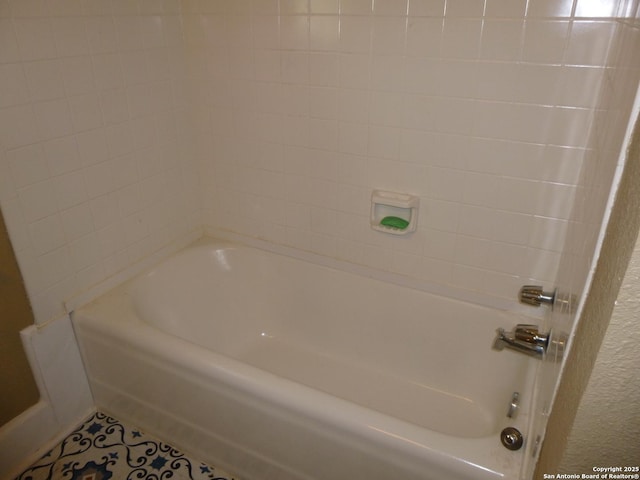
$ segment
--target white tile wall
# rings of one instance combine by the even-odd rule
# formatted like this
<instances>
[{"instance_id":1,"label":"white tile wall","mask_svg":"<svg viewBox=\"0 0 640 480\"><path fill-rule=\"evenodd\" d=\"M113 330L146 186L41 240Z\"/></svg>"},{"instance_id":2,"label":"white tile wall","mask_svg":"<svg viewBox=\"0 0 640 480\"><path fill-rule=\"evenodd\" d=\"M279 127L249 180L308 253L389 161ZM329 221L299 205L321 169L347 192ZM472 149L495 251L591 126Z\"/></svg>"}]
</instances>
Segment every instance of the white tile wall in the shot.
<instances>
[{"instance_id":1,"label":"white tile wall","mask_svg":"<svg viewBox=\"0 0 640 480\"><path fill-rule=\"evenodd\" d=\"M54 2L5 0L0 11L0 200L39 322L61 313L60 298L116 271L194 228L223 229L388 270L494 298L513 300L521 283L553 283L558 272L558 261L584 185L594 114L611 59L611 38L618 33L615 14L638 9L634 3L582 1L422 0L183 0ZM409 238L390 237L369 228L369 195L374 187L419 194L422 204L418 231Z\"/></svg>"},{"instance_id":2,"label":"white tile wall","mask_svg":"<svg viewBox=\"0 0 640 480\"><path fill-rule=\"evenodd\" d=\"M556 278L556 284L561 292L574 295L578 300L584 295L585 285L597 259L595 253L602 222L611 192L611 184L615 174L623 166L625 148L622 144L640 79L640 59L638 47L640 40L640 19L637 0L610 5L605 2L583 2L579 0L576 13L589 10L601 16L612 10L623 12L617 23L605 27L599 22L594 22L600 32L613 30L612 44L606 56L606 69L598 74L601 86L598 97L598 111L588 139L589 149L583 159L583 167L580 173L574 209L570 213L568 221L554 227L555 234L566 236L557 261L559 266ZM539 373L535 423L532 437L543 436L554 392L558 381L562 359L547 357ZM579 319L574 315L561 310L547 312L544 328L557 332L571 332L574 323ZM541 243L553 238L547 234L546 238L539 237L537 241ZM581 36L583 22L577 24ZM532 462L527 468L533 469ZM589 40L583 39L587 45Z\"/></svg>"},{"instance_id":3,"label":"white tile wall","mask_svg":"<svg viewBox=\"0 0 640 480\"><path fill-rule=\"evenodd\" d=\"M189 152L189 130L178 125L184 110L184 72L176 59L185 57L179 0L125 1L79 0L75 2L8 0L0 4L0 200L38 323L63 314L62 301L78 290L82 290L201 226L195 165Z\"/></svg>"},{"instance_id":4,"label":"white tile wall","mask_svg":"<svg viewBox=\"0 0 640 480\"><path fill-rule=\"evenodd\" d=\"M191 36L192 60L213 59L218 68L192 69L199 85L216 85L201 108L209 127L202 132L215 147L200 152L205 224L447 285L452 288L513 300L522 283L553 284L580 186L597 100L606 71L619 1L598 2L597 12L586 2L536 0L518 2L491 0L437 2L412 0L316 2L298 1L244 2L246 8L233 11L227 3L191 2L184 23L198 27ZM413 193L422 197L418 231L409 239L392 238L368 228L370 191L377 188Z\"/></svg>"}]
</instances>

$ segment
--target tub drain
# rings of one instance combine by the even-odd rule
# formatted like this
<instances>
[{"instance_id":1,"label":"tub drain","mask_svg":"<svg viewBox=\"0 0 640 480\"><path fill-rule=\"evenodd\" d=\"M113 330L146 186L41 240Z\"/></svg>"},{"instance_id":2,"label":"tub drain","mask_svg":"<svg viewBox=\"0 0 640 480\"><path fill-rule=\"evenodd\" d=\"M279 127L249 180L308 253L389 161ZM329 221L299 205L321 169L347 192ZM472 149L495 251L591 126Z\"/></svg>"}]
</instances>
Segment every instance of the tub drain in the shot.
<instances>
[{"instance_id":1,"label":"tub drain","mask_svg":"<svg viewBox=\"0 0 640 480\"><path fill-rule=\"evenodd\" d=\"M507 449L512 450L517 450L521 448L523 444L524 439L520 431L512 427L508 427L503 429L501 433L501 442Z\"/></svg>"}]
</instances>

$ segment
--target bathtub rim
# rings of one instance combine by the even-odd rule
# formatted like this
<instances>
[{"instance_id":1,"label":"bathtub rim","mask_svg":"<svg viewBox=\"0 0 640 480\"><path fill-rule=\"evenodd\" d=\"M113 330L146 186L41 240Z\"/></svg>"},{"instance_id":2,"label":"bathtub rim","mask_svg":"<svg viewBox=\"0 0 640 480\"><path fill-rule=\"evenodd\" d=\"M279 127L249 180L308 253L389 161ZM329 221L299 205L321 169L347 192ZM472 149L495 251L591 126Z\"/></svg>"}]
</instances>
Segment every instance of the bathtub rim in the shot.
<instances>
[{"instance_id":1,"label":"bathtub rim","mask_svg":"<svg viewBox=\"0 0 640 480\"><path fill-rule=\"evenodd\" d=\"M110 291L186 248L215 243L254 248L365 277L447 298L528 318L534 323L543 321L543 312L534 310L518 302L516 298L509 300L415 278L299 249L289 246L274 243L254 237L248 237L231 231L208 228L203 231L193 231L150 255L143 258L103 280L71 295L63 303L67 314L90 303Z\"/></svg>"},{"instance_id":2,"label":"bathtub rim","mask_svg":"<svg viewBox=\"0 0 640 480\"><path fill-rule=\"evenodd\" d=\"M160 263L178 252L207 238L212 238L201 230L197 229L188 233L164 246L153 253L143 257L123 269L117 271L100 281L90 285L84 289L73 293L62 301L66 314L70 315L77 309L83 307L145 271Z\"/></svg>"}]
</instances>

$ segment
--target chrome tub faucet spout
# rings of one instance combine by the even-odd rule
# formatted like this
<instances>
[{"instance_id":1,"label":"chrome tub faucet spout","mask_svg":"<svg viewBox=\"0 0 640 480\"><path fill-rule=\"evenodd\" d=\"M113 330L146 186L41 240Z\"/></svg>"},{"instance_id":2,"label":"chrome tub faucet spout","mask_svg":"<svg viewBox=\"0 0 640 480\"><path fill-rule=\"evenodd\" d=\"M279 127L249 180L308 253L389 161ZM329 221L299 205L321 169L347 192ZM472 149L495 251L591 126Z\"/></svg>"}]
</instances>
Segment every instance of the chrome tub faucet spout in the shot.
<instances>
[{"instance_id":1,"label":"chrome tub faucet spout","mask_svg":"<svg viewBox=\"0 0 640 480\"><path fill-rule=\"evenodd\" d=\"M549 341L549 334L543 334L539 332L537 325L522 324L518 324L512 332L508 332L501 328L497 329L497 335L493 347L496 350L502 350L506 347L538 358L542 358L547 348Z\"/></svg>"}]
</instances>

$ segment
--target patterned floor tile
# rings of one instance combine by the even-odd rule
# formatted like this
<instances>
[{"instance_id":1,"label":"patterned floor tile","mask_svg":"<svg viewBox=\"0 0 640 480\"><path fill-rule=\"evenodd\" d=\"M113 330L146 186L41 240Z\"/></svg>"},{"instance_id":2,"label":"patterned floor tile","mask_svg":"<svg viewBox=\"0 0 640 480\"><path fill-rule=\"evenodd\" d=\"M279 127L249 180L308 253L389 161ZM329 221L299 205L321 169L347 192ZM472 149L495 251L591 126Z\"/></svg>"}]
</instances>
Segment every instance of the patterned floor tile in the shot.
<instances>
[{"instance_id":1,"label":"patterned floor tile","mask_svg":"<svg viewBox=\"0 0 640 480\"><path fill-rule=\"evenodd\" d=\"M151 480L173 479L178 480L238 480L211 466L192 460L171 446L155 439L138 429L124 425L119 421L98 411L55 447L19 476L16 480Z\"/></svg>"}]
</instances>

